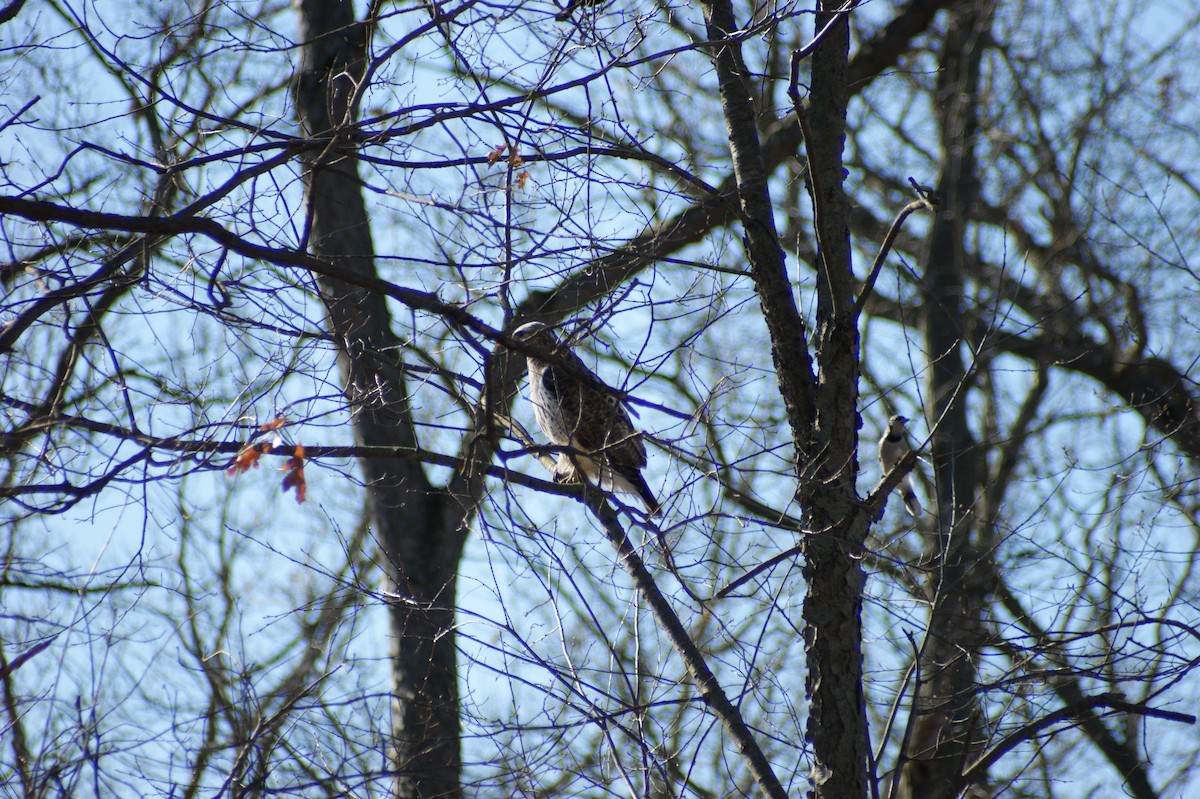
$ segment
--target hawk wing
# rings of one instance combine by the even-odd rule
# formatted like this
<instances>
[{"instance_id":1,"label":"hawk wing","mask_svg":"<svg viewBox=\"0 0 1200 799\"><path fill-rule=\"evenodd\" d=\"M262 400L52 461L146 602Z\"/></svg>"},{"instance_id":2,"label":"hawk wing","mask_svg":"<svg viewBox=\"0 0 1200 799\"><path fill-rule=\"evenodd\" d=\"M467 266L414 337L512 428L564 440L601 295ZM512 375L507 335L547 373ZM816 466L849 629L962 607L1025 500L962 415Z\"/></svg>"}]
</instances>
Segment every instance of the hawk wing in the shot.
<instances>
[{"instance_id":1,"label":"hawk wing","mask_svg":"<svg viewBox=\"0 0 1200 799\"><path fill-rule=\"evenodd\" d=\"M645 448L626 410L615 395L580 379L563 367L550 363L543 374L543 390L549 399L556 404L573 446L585 453L596 454L614 468L639 470L647 464ZM570 361L571 366L600 382L575 354L562 349L558 354L561 359Z\"/></svg>"}]
</instances>

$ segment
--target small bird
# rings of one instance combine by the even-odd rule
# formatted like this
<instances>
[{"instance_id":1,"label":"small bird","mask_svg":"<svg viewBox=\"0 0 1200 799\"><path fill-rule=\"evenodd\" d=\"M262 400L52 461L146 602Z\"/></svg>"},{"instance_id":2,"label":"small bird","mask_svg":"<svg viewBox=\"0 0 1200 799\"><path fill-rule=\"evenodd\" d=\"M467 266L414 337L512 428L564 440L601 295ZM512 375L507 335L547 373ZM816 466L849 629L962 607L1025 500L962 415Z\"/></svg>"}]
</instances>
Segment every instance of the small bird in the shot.
<instances>
[{"instance_id":1,"label":"small bird","mask_svg":"<svg viewBox=\"0 0 1200 799\"><path fill-rule=\"evenodd\" d=\"M582 6L597 6L607 0L568 0L568 4L556 15L555 19L560 22L565 21L570 18L575 9Z\"/></svg>"},{"instance_id":2,"label":"small bird","mask_svg":"<svg viewBox=\"0 0 1200 799\"><path fill-rule=\"evenodd\" d=\"M540 322L529 322L516 329L512 337L541 347L551 352L554 358L549 361L535 355L526 355L530 386L530 398L539 427L553 445L572 448L570 452L557 455L556 479L568 479L578 471L605 490L634 494L642 500L649 516L661 516L662 508L640 472L648 464L645 447L620 399L600 381L567 346ZM595 382L586 380L579 375L589 375Z\"/></svg>"},{"instance_id":3,"label":"small bird","mask_svg":"<svg viewBox=\"0 0 1200 799\"><path fill-rule=\"evenodd\" d=\"M910 450L907 440L907 417L894 414L889 420L886 432L879 441L878 450L879 460L885 478L895 466ZM913 516L921 515L923 508L914 488L911 475L907 473L898 485L906 510Z\"/></svg>"}]
</instances>

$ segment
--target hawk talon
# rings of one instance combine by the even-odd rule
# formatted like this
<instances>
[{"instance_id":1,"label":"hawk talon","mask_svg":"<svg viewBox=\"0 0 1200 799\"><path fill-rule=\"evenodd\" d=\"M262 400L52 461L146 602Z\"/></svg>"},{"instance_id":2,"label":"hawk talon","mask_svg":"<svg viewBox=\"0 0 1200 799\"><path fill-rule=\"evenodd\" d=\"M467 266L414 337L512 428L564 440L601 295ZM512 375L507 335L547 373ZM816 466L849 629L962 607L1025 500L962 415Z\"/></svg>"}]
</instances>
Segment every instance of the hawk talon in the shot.
<instances>
[{"instance_id":1,"label":"hawk talon","mask_svg":"<svg viewBox=\"0 0 1200 799\"><path fill-rule=\"evenodd\" d=\"M560 463L554 469L552 475L553 482L560 484L579 484L583 482L578 470L570 465L564 465Z\"/></svg>"}]
</instances>

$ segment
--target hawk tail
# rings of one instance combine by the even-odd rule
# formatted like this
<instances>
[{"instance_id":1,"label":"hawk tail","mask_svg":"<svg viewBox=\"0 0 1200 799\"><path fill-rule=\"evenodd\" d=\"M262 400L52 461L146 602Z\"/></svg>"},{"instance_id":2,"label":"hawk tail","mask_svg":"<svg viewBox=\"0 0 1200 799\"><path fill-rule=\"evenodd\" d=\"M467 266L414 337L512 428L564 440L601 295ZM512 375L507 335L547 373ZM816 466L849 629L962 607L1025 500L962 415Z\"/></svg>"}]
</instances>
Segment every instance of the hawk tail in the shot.
<instances>
[{"instance_id":1,"label":"hawk tail","mask_svg":"<svg viewBox=\"0 0 1200 799\"><path fill-rule=\"evenodd\" d=\"M638 495L642 500L646 507L647 512L650 517L661 517L663 513L661 506L645 481L639 473L635 486Z\"/></svg>"},{"instance_id":2,"label":"hawk tail","mask_svg":"<svg viewBox=\"0 0 1200 799\"><path fill-rule=\"evenodd\" d=\"M661 506L639 470L630 469L618 471L614 468L614 488L625 493L635 494L640 498L646 507L647 514L652 517L662 516L662 510Z\"/></svg>"}]
</instances>

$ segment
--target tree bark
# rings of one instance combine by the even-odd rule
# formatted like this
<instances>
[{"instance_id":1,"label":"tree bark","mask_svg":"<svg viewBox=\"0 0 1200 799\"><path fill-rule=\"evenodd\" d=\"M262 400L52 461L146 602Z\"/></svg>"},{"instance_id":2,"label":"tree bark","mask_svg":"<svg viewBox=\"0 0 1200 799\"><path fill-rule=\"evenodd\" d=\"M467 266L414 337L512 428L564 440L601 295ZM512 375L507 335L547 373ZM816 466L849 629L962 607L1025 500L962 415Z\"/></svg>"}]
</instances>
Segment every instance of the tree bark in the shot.
<instances>
[{"instance_id":1,"label":"tree bark","mask_svg":"<svg viewBox=\"0 0 1200 799\"><path fill-rule=\"evenodd\" d=\"M859 556L870 520L858 510L856 449L860 419L857 407L860 361L843 160L847 106L851 91L848 84L849 14L834 17L841 2L820 2L813 30L818 33L833 23L813 53L806 142L817 245L816 355L819 368L816 397L816 422L808 448L801 451L799 491L806 530L803 571L807 587L803 610L808 669L806 683L811 705L805 734L813 749L812 797L867 797L869 748L863 684L862 605L866 576Z\"/></svg>"},{"instance_id":2,"label":"tree bark","mask_svg":"<svg viewBox=\"0 0 1200 799\"><path fill-rule=\"evenodd\" d=\"M728 0L705 2L708 38L719 43L714 56L729 141L747 256L771 340L773 360L794 443L799 496L808 530L819 531L805 539L803 571L808 588L803 611L808 659L807 688L811 702L807 733L814 754L810 777L815 797L866 797L868 748L862 676L861 604L865 578L858 555L868 522L857 512L856 475L858 347L842 161L846 105L849 95L846 79L849 39L847 19L843 15L826 35L814 56L813 103L818 132L808 144L820 254L817 347L820 377L815 373L808 332L795 302L773 217L764 150L758 135L748 73L741 57L732 8ZM817 31L833 18L830 13L818 14Z\"/></svg>"},{"instance_id":3,"label":"tree bark","mask_svg":"<svg viewBox=\"0 0 1200 799\"><path fill-rule=\"evenodd\" d=\"M786 270L786 262L774 221L774 210L767 183L768 174L758 133L749 75L741 55L740 43L732 35L737 29L730 0L717 0L703 4L709 40L721 43L716 47L714 58L737 190L739 217L744 229L744 245L771 342L772 357L795 443L807 442L814 417L814 397L815 381L804 322L798 311Z\"/></svg>"},{"instance_id":4,"label":"tree bark","mask_svg":"<svg viewBox=\"0 0 1200 799\"><path fill-rule=\"evenodd\" d=\"M454 625L456 572L465 536L467 514L463 507L432 487L418 462L372 457L361 461L390 607L392 690L390 761L395 797L460 797L460 729ZM305 232L310 253L359 274L375 276L374 249L359 177L358 160L348 135L355 127L354 88L364 71L367 26L356 22L350 0L300 0L297 4L302 57L293 88L303 135L329 137L327 148L305 150L301 156L307 200ZM358 443L412 448L418 445L398 338L393 332L385 296L318 274L317 283L338 348L338 359Z\"/></svg>"},{"instance_id":5,"label":"tree bark","mask_svg":"<svg viewBox=\"0 0 1200 799\"><path fill-rule=\"evenodd\" d=\"M979 565L992 551L986 522L974 512L986 469L969 423L963 387L968 371L962 344L970 339L963 305L966 252L966 222L979 192L973 146L978 127L978 100L980 67L990 16L983 3L972 2L953 9L945 39L937 85L942 154L937 194L941 201L931 232L924 274L923 318L932 405L927 411L932 430L932 458L937 497L937 568L929 586L932 609L919 672L921 676L904 780L908 796L951 799L958 795L960 771L983 747L982 715L976 701L976 654L986 639L983 617L988 591L985 576L992 571Z\"/></svg>"}]
</instances>

